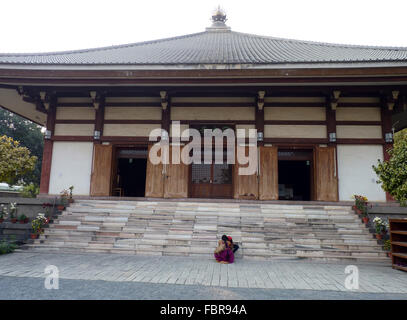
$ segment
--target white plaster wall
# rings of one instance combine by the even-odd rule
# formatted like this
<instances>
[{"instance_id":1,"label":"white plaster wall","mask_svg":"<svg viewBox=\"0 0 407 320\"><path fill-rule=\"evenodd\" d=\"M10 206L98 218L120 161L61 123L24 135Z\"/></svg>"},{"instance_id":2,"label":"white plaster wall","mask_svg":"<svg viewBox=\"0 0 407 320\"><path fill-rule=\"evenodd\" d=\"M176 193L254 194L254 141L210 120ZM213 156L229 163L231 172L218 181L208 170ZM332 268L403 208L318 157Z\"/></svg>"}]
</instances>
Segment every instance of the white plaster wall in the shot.
<instances>
[{"instance_id":1,"label":"white plaster wall","mask_svg":"<svg viewBox=\"0 0 407 320\"><path fill-rule=\"evenodd\" d=\"M71 120L94 120L95 118L95 109L92 107L57 107L56 114L56 119Z\"/></svg>"},{"instance_id":2,"label":"white plaster wall","mask_svg":"<svg viewBox=\"0 0 407 320\"><path fill-rule=\"evenodd\" d=\"M77 195L89 195L90 191L91 168L92 164L93 148L93 142L54 142L52 155L52 159L50 179L49 194L59 194L64 189L68 189L72 184L74 187L73 193Z\"/></svg>"},{"instance_id":3,"label":"white plaster wall","mask_svg":"<svg viewBox=\"0 0 407 320\"><path fill-rule=\"evenodd\" d=\"M382 127L380 126L369 126L347 125L339 125L336 127L337 133L337 138L341 139L344 138L355 138L359 139L363 138L372 139L381 139L382 137Z\"/></svg>"},{"instance_id":4,"label":"white plaster wall","mask_svg":"<svg viewBox=\"0 0 407 320\"><path fill-rule=\"evenodd\" d=\"M338 107L336 111L336 120L339 121L381 121L381 112L380 107Z\"/></svg>"},{"instance_id":5,"label":"white plaster wall","mask_svg":"<svg viewBox=\"0 0 407 320\"><path fill-rule=\"evenodd\" d=\"M264 116L265 120L305 120L326 121L326 109L323 107L264 107Z\"/></svg>"},{"instance_id":6,"label":"white plaster wall","mask_svg":"<svg viewBox=\"0 0 407 320\"><path fill-rule=\"evenodd\" d=\"M327 130L325 125L265 125L264 134L266 138L327 138Z\"/></svg>"},{"instance_id":7,"label":"white plaster wall","mask_svg":"<svg viewBox=\"0 0 407 320\"><path fill-rule=\"evenodd\" d=\"M121 119L128 120L161 120L162 112L161 107L105 107L105 119L108 120L123 120Z\"/></svg>"},{"instance_id":8,"label":"white plaster wall","mask_svg":"<svg viewBox=\"0 0 407 320\"><path fill-rule=\"evenodd\" d=\"M104 124L104 136L131 136L135 137L137 136L144 137L148 137L151 131L157 128L161 128L161 124Z\"/></svg>"},{"instance_id":9,"label":"white plaster wall","mask_svg":"<svg viewBox=\"0 0 407 320\"><path fill-rule=\"evenodd\" d=\"M238 107L234 108L226 107L171 107L171 119L174 120L239 120L255 120L255 109L252 107Z\"/></svg>"},{"instance_id":10,"label":"white plaster wall","mask_svg":"<svg viewBox=\"0 0 407 320\"><path fill-rule=\"evenodd\" d=\"M337 145L338 167L339 200L347 201L351 201L352 194L365 195L370 201L386 201L386 197L385 192L381 189L380 185L376 183L377 177L371 166L376 165L378 159L383 160L383 147L380 145Z\"/></svg>"},{"instance_id":11,"label":"white plaster wall","mask_svg":"<svg viewBox=\"0 0 407 320\"><path fill-rule=\"evenodd\" d=\"M94 124L56 124L55 127L55 134L56 136L60 135L73 136L93 136L94 130Z\"/></svg>"}]
</instances>

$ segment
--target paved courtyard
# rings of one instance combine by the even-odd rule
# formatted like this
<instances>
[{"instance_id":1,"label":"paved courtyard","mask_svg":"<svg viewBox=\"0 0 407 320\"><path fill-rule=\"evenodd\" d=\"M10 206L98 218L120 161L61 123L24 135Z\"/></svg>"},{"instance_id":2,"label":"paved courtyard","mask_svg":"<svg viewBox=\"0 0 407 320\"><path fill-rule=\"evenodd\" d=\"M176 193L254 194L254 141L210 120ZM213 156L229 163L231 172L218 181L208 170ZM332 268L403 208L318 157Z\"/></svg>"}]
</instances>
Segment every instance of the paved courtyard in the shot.
<instances>
[{"instance_id":1,"label":"paved courtyard","mask_svg":"<svg viewBox=\"0 0 407 320\"><path fill-rule=\"evenodd\" d=\"M269 261L239 260L230 265L222 265L208 259L174 256L153 256L106 254L41 253L29 251L24 251L0 256L0 299L219 299L407 299L407 274L401 271L394 270L389 266L362 264L357 264L359 275L359 290L349 290L345 288L345 278L350 275L345 273L346 264L277 259ZM57 266L59 273L59 290L48 290L44 289L45 268L50 265ZM35 290L26 290L31 287Z\"/></svg>"}]
</instances>

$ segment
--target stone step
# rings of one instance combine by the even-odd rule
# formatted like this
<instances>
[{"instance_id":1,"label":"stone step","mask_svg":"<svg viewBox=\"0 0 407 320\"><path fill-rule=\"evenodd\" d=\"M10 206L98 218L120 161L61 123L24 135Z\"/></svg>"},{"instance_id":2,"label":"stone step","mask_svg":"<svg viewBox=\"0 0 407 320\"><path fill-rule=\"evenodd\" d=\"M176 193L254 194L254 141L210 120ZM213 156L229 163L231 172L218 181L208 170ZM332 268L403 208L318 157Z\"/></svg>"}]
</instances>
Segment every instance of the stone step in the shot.
<instances>
[{"instance_id":1,"label":"stone step","mask_svg":"<svg viewBox=\"0 0 407 320\"><path fill-rule=\"evenodd\" d=\"M385 253L349 206L294 205L196 202L122 201L78 200L68 207L31 247L40 250L76 250L80 252L108 252L136 254L198 256L213 258L213 252L220 237L224 234L231 235L241 248L236 257L270 259L276 257L288 257L298 259L308 258L313 259L364 259L381 261Z\"/></svg>"}]
</instances>

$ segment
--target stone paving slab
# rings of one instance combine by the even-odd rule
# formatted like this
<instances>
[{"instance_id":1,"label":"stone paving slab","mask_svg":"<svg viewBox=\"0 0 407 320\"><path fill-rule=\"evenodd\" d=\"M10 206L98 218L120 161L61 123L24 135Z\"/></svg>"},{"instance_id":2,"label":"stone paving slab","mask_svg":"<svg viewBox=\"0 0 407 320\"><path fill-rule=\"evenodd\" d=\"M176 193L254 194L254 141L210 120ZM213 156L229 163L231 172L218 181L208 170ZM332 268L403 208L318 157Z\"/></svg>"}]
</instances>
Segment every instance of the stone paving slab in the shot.
<instances>
[{"instance_id":1,"label":"stone paving slab","mask_svg":"<svg viewBox=\"0 0 407 320\"><path fill-rule=\"evenodd\" d=\"M101 280L117 282L137 282L163 284L200 285L215 287L263 289L281 289L331 291L350 292L344 287L346 277L345 270L346 264L278 259L266 261L258 261L239 259L233 264L229 265L218 264L212 259L176 256L148 256L142 255L79 253L57 253L27 252L21 251L10 254L0 256L0 276L12 277L45 277L44 270L47 265L54 265L58 267L60 279L83 280ZM388 293L407 294L407 274L387 266L368 264L356 264L359 271L359 289L352 292L367 293Z\"/></svg>"}]
</instances>

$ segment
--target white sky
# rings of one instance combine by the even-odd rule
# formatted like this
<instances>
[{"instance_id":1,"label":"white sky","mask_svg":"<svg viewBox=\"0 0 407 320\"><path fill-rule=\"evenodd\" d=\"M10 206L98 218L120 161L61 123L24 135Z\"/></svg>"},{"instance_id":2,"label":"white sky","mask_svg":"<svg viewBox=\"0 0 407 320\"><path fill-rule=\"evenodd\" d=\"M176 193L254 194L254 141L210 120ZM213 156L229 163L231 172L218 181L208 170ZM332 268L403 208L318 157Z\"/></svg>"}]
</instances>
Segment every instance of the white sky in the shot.
<instances>
[{"instance_id":1,"label":"white sky","mask_svg":"<svg viewBox=\"0 0 407 320\"><path fill-rule=\"evenodd\" d=\"M0 52L39 52L81 49L122 44L162 38L204 31L205 27L209 26L211 14L218 4L225 9L228 17L227 24L235 31L271 36L305 40L351 44L390 46L407 46L407 0L324 0L194 0L135 0L131 1L121 0L0 0Z\"/></svg>"}]
</instances>

